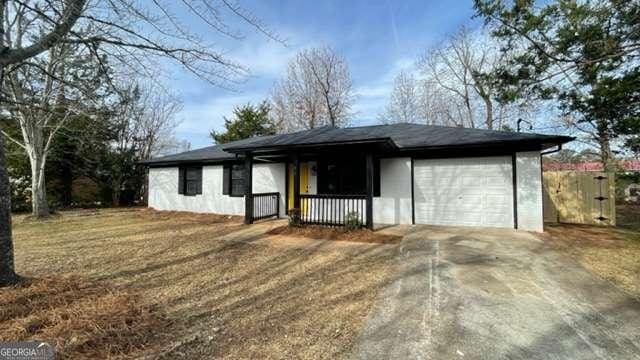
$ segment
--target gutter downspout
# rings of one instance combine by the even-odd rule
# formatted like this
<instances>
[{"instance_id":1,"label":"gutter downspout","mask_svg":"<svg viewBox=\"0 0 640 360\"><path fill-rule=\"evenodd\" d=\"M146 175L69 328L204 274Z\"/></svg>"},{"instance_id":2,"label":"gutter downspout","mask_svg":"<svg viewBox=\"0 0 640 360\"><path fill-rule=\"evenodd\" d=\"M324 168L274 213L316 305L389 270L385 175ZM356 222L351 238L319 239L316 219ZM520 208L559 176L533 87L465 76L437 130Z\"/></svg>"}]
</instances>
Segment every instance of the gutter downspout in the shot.
<instances>
[{"instance_id":1,"label":"gutter downspout","mask_svg":"<svg viewBox=\"0 0 640 360\"><path fill-rule=\"evenodd\" d=\"M558 144L556 149L548 150L550 151L541 152L541 155L546 155L556 153L562 150L562 144Z\"/></svg>"}]
</instances>

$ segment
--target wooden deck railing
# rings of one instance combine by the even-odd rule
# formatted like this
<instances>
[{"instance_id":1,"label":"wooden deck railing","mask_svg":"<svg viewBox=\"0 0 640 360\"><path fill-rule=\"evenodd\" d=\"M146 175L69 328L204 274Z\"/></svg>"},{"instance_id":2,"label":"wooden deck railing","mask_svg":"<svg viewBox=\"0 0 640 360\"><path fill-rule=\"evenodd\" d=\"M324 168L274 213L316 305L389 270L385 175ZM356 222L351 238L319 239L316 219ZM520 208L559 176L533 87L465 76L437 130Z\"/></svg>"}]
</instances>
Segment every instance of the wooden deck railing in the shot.
<instances>
[{"instance_id":1,"label":"wooden deck railing","mask_svg":"<svg viewBox=\"0 0 640 360\"><path fill-rule=\"evenodd\" d=\"M279 218L280 208L280 192L273 192L271 193L256 193L252 194L253 198L253 214L252 219L257 220L275 216Z\"/></svg>"},{"instance_id":2,"label":"wooden deck railing","mask_svg":"<svg viewBox=\"0 0 640 360\"><path fill-rule=\"evenodd\" d=\"M302 224L314 224L330 226L344 226L348 217L360 226L366 225L366 195L341 195L329 194L318 195L300 194L300 215Z\"/></svg>"}]
</instances>

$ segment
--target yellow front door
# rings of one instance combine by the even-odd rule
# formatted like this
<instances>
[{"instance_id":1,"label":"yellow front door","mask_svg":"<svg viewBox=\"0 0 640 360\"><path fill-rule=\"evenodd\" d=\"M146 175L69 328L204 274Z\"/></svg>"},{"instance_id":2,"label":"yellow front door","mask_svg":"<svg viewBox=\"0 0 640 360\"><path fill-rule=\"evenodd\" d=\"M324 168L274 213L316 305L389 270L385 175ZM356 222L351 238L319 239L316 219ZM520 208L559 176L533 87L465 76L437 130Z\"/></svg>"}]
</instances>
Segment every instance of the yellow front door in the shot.
<instances>
[{"instance_id":1,"label":"yellow front door","mask_svg":"<svg viewBox=\"0 0 640 360\"><path fill-rule=\"evenodd\" d=\"M300 194L307 194L309 189L309 172L308 163L300 163L300 169L299 173L300 183ZM293 196L294 190L293 165L289 163L289 167L288 191L288 210L292 209L294 200ZM300 210L304 212L304 208Z\"/></svg>"}]
</instances>

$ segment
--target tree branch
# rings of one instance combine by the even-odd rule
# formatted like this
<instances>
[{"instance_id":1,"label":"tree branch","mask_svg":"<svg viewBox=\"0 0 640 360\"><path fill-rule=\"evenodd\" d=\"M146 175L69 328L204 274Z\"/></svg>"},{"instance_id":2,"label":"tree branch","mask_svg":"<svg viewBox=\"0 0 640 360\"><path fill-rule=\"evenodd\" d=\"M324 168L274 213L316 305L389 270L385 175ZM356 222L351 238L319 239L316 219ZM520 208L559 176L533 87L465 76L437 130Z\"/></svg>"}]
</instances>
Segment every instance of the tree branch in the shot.
<instances>
[{"instance_id":1,"label":"tree branch","mask_svg":"<svg viewBox=\"0 0 640 360\"><path fill-rule=\"evenodd\" d=\"M27 59L37 55L49 49L62 39L73 27L81 15L87 0L64 0L65 7L60 21L56 22L52 31L42 37L31 45L25 48L17 48L11 49L6 47L0 48L0 68L7 65L19 63Z\"/></svg>"}]
</instances>

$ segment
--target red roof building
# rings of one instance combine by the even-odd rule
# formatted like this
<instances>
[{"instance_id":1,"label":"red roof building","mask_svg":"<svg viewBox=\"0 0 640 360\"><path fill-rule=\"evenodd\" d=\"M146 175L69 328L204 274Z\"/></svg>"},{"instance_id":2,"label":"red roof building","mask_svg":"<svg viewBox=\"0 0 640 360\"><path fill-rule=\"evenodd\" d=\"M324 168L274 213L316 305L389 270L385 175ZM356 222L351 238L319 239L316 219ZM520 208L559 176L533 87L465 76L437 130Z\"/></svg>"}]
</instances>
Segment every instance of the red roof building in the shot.
<instances>
[{"instance_id":1,"label":"red roof building","mask_svg":"<svg viewBox=\"0 0 640 360\"><path fill-rule=\"evenodd\" d=\"M567 163L549 161L543 163L543 171L559 171L563 170L580 171L603 171L603 167L602 163L598 162ZM626 160L618 162L618 166L627 171L640 171L640 160Z\"/></svg>"}]
</instances>

